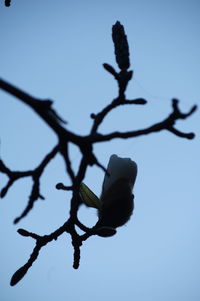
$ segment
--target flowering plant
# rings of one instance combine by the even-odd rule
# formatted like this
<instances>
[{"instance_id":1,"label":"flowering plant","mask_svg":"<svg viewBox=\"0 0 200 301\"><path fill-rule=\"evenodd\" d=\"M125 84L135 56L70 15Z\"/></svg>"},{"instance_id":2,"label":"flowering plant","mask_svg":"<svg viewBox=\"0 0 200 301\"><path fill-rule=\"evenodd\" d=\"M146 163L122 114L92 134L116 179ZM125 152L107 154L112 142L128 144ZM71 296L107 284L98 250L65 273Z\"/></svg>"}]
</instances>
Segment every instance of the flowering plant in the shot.
<instances>
[{"instance_id":1,"label":"flowering plant","mask_svg":"<svg viewBox=\"0 0 200 301\"><path fill-rule=\"evenodd\" d=\"M107 227L116 228L121 226L125 224L129 219L132 214L134 207L134 197L132 193L133 187L136 179L137 173L137 167L136 163L129 158L121 158L114 154L110 158L107 168L103 183L101 197L99 198L83 183L81 184L80 189L80 195L82 200L87 206L97 208L98 212L99 219L96 227Z\"/></svg>"}]
</instances>

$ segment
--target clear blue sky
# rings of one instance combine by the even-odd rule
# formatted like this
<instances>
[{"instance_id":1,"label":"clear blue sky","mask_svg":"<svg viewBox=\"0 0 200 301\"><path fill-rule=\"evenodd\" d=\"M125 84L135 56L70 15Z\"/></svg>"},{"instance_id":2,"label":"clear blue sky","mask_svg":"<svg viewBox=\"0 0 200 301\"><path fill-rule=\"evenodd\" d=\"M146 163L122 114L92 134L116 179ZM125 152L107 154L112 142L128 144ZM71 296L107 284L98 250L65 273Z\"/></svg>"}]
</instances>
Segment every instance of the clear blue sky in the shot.
<instances>
[{"instance_id":1,"label":"clear blue sky","mask_svg":"<svg viewBox=\"0 0 200 301\"><path fill-rule=\"evenodd\" d=\"M118 230L117 236L107 239L95 237L87 241L82 248L81 265L78 271L72 268L72 249L69 236L65 235L42 250L38 259L23 280L13 288L9 286L11 276L28 258L34 245L33 240L19 236L15 230L22 228L41 234L51 233L68 218L70 194L55 190L55 184L59 182L69 183L68 178L65 174L62 160L59 156L48 166L42 178L41 192L46 196L46 200L37 202L33 211L15 227L11 222L24 210L31 188L31 179L25 179L18 182L11 188L7 197L0 202L0 229L1 245L0 268L0 300L5 301L44 300L75 301L79 300L152 301L200 301L200 238L199 147L199 126L200 110L187 120L178 122L177 126L180 130L188 132L194 131L197 135L196 139L188 141L164 132L126 141L117 139L113 142L95 145L95 151L101 163L106 165L111 154L115 153L123 157L129 157L137 162L139 171L135 187L135 212L130 222ZM0 1L0 36L1 44L0 67L2 77L36 97L54 99L56 109L68 122L67 127L77 133L87 134L91 126L90 113L97 112L117 95L117 87L113 79L102 67L102 63L110 63L115 66L111 36L111 27L118 20L124 25L128 36L134 78L129 85L127 93L128 98L142 97L148 100L147 106L121 107L109 115L100 129L104 134L116 130L130 130L148 126L165 118L171 111L171 98L175 97L181 100L180 105L183 111L188 111L193 104L200 104L199 80L200 76L200 4L198 0L140 1L122 0L98 1L12 0L11 8L5 8ZM31 110L16 99L0 91L0 123L1 157L9 167L15 170L27 170L35 167L56 143L56 137L46 125ZM100 194L103 172L95 167L88 169L85 181L96 193ZM96 220L96 213L93 209L81 208L79 217L88 225L93 225ZM74 170L77 168L80 158L78 149L71 147ZM6 177L2 175L0 185L6 184Z\"/></svg>"}]
</instances>

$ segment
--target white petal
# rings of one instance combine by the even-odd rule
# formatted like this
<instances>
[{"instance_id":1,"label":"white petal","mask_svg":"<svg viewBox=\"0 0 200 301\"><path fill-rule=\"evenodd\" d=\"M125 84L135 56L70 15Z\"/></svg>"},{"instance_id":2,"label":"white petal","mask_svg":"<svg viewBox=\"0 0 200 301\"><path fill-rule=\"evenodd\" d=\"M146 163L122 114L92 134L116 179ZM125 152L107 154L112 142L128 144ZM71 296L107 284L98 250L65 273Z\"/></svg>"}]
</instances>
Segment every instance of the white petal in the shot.
<instances>
[{"instance_id":1,"label":"white petal","mask_svg":"<svg viewBox=\"0 0 200 301\"><path fill-rule=\"evenodd\" d=\"M114 154L110 157L110 158L107 169L109 175L105 175L102 190L102 194L109 189L110 186L117 180L121 178L127 178L130 184L131 190L132 190L134 185L137 173L137 164L129 158L121 158Z\"/></svg>"}]
</instances>

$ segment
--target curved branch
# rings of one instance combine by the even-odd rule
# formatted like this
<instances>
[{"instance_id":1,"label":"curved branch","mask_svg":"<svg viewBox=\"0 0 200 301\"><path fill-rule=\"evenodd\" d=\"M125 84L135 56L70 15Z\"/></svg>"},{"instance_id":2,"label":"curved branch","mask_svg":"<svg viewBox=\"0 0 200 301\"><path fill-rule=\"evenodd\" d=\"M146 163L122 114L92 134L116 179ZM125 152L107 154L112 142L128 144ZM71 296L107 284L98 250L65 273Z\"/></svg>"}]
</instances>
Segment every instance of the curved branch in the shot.
<instances>
[{"instance_id":1,"label":"curved branch","mask_svg":"<svg viewBox=\"0 0 200 301\"><path fill-rule=\"evenodd\" d=\"M14 96L29 106L45 121L58 136L62 136L63 138L68 139L76 144L80 145L79 144L81 137L81 136L75 134L65 129L62 125L62 123L66 123L56 112L52 107L53 101L49 100L41 100L33 97L27 93L7 82L2 79L0 79L0 88L5 91Z\"/></svg>"},{"instance_id":2,"label":"curved branch","mask_svg":"<svg viewBox=\"0 0 200 301\"><path fill-rule=\"evenodd\" d=\"M193 106L188 113L181 113L178 107L178 100L174 99L172 101L173 112L165 119L163 121L149 127L148 128L134 131L124 132L115 132L108 134L104 135L99 133L95 135L91 138L92 143L107 141L117 138L121 138L125 139L145 135L156 132L158 132L163 130L167 130L180 137L188 139L192 139L195 137L195 133L184 133L174 128L174 126L177 120L181 119L185 119L192 115L192 114L196 111L197 107L196 105Z\"/></svg>"},{"instance_id":3,"label":"curved branch","mask_svg":"<svg viewBox=\"0 0 200 301\"><path fill-rule=\"evenodd\" d=\"M118 98L115 99L101 111L97 114L92 113L91 116L92 119L94 119L94 123L91 130L91 134L97 133L96 132L97 130L100 125L103 121L107 114L117 107L123 105L131 105L129 104L143 105L147 103L146 99L140 98L132 100L126 100L123 98L118 97Z\"/></svg>"},{"instance_id":4,"label":"curved branch","mask_svg":"<svg viewBox=\"0 0 200 301\"><path fill-rule=\"evenodd\" d=\"M23 278L37 258L41 249L46 245L53 240L55 240L61 235L65 232L68 232L69 222L68 220L67 222L63 224L60 228L48 235L42 236L40 236L34 233L32 233L23 229L18 229L18 233L23 236L28 237L30 237L36 240L36 243L32 253L31 254L29 259L26 264L25 264L14 273L11 279L10 285L13 286L16 284Z\"/></svg>"}]
</instances>

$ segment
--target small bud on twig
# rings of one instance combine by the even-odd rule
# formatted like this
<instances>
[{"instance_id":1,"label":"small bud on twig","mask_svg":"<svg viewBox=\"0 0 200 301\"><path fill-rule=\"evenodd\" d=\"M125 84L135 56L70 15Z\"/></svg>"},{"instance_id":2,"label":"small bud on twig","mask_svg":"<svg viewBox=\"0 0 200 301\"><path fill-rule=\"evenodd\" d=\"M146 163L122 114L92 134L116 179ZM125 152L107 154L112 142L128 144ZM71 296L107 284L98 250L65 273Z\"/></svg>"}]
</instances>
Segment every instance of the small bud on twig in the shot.
<instances>
[{"instance_id":1,"label":"small bud on twig","mask_svg":"<svg viewBox=\"0 0 200 301\"><path fill-rule=\"evenodd\" d=\"M103 66L106 70L110 73L117 79L118 78L118 74L112 66L106 63L104 63Z\"/></svg>"},{"instance_id":2,"label":"small bud on twig","mask_svg":"<svg viewBox=\"0 0 200 301\"><path fill-rule=\"evenodd\" d=\"M26 231L28 230L22 229L21 228L17 230L18 233L23 236L29 237L30 236L30 232Z\"/></svg>"},{"instance_id":3,"label":"small bud on twig","mask_svg":"<svg viewBox=\"0 0 200 301\"><path fill-rule=\"evenodd\" d=\"M117 230L111 227L99 227L101 228L97 228L95 231L95 234L99 235L97 236L105 237L109 237L115 235L117 231L115 231Z\"/></svg>"},{"instance_id":4,"label":"small bud on twig","mask_svg":"<svg viewBox=\"0 0 200 301\"><path fill-rule=\"evenodd\" d=\"M118 20L115 25L112 28L112 38L114 43L115 51L116 61L118 65L121 70L126 70L130 67L129 54L129 48L126 34L125 33L124 28L120 23Z\"/></svg>"}]
</instances>

